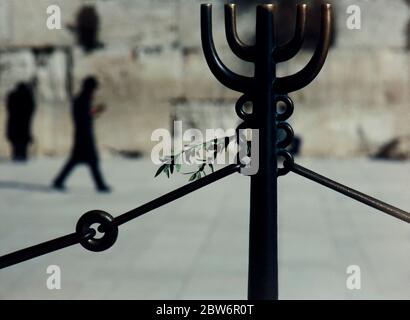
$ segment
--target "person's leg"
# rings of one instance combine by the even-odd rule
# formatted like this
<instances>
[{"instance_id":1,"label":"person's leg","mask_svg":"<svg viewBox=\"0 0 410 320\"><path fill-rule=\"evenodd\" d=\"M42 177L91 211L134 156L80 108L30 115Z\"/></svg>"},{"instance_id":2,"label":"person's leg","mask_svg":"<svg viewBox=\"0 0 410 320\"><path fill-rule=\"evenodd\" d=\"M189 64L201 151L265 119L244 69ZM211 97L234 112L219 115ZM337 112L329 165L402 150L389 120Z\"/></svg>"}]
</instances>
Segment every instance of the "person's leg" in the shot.
<instances>
[{"instance_id":1,"label":"person's leg","mask_svg":"<svg viewBox=\"0 0 410 320\"><path fill-rule=\"evenodd\" d=\"M18 147L16 143L14 141L12 144L11 142L12 154L12 160L14 161L18 161Z\"/></svg>"},{"instance_id":2,"label":"person's leg","mask_svg":"<svg viewBox=\"0 0 410 320\"><path fill-rule=\"evenodd\" d=\"M110 191L110 187L106 184L103 178L100 170L98 161L89 161L88 164L92 175L97 189L99 191L105 192L109 192Z\"/></svg>"},{"instance_id":3,"label":"person's leg","mask_svg":"<svg viewBox=\"0 0 410 320\"><path fill-rule=\"evenodd\" d=\"M74 158L70 158L61 171L55 180L54 179L53 186L56 188L60 189L64 189L64 183L66 179L77 163Z\"/></svg>"},{"instance_id":4,"label":"person's leg","mask_svg":"<svg viewBox=\"0 0 410 320\"><path fill-rule=\"evenodd\" d=\"M27 160L27 144L24 142L18 141L20 142L15 142L13 145L13 160L16 161L23 162Z\"/></svg>"},{"instance_id":5,"label":"person's leg","mask_svg":"<svg viewBox=\"0 0 410 320\"><path fill-rule=\"evenodd\" d=\"M20 145L20 150L19 152L21 161L27 161L28 157L27 156L28 143L26 142L22 142Z\"/></svg>"}]
</instances>

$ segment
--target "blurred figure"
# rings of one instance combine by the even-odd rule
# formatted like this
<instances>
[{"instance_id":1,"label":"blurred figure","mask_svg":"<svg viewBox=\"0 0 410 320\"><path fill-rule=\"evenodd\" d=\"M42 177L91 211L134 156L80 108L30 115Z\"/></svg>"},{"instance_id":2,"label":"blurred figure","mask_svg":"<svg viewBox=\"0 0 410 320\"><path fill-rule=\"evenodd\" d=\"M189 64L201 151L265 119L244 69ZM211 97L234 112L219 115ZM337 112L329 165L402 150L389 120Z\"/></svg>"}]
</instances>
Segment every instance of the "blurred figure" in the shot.
<instances>
[{"instance_id":1,"label":"blurred figure","mask_svg":"<svg viewBox=\"0 0 410 320\"><path fill-rule=\"evenodd\" d=\"M6 132L7 138L12 147L12 157L13 161L27 161L27 150L29 145L32 141L31 128L32 120L35 109L35 102L33 92L33 87L27 83L21 82L17 86L13 91L8 94L6 104L7 112L8 116L6 128Z\"/></svg>"},{"instance_id":2,"label":"blurred figure","mask_svg":"<svg viewBox=\"0 0 410 320\"><path fill-rule=\"evenodd\" d=\"M301 153L302 142L302 138L299 136L295 135L294 139L293 140L291 145L289 146L288 151L294 156L299 156Z\"/></svg>"},{"instance_id":3,"label":"blurred figure","mask_svg":"<svg viewBox=\"0 0 410 320\"><path fill-rule=\"evenodd\" d=\"M90 168L96 187L99 192L110 192L110 188L105 183L100 171L99 164L99 159L94 137L93 123L93 119L105 111L105 106L101 105L94 107L92 105L94 94L98 87L98 82L95 77L89 76L83 82L82 89L78 96L74 99L73 104L74 138L74 144L70 158L56 179L54 180L53 187L59 190L65 190L64 182L76 165L81 164L87 164Z\"/></svg>"},{"instance_id":4,"label":"blurred figure","mask_svg":"<svg viewBox=\"0 0 410 320\"><path fill-rule=\"evenodd\" d=\"M77 39L79 44L86 52L90 52L103 46L102 45L99 40L100 19L97 11L93 5L86 5L81 8L77 15L76 20L76 25L75 29L77 34Z\"/></svg>"}]
</instances>

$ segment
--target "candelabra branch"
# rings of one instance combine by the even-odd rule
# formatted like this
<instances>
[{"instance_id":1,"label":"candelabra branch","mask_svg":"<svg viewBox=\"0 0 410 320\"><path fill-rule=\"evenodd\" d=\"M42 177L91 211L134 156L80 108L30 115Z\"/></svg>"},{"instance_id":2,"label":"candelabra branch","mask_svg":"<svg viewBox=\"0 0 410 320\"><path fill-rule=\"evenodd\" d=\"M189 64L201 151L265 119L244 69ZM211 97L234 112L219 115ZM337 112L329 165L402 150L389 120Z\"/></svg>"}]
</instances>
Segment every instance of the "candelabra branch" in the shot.
<instances>
[{"instance_id":1,"label":"candelabra branch","mask_svg":"<svg viewBox=\"0 0 410 320\"><path fill-rule=\"evenodd\" d=\"M321 30L318 44L312 58L311 59L304 69L293 75L281 78L277 78L274 84L275 91L279 93L288 93L302 89L314 80L321 70L325 62L329 50L331 34L331 4L326 4L322 6L321 21Z\"/></svg>"},{"instance_id":2,"label":"candelabra branch","mask_svg":"<svg viewBox=\"0 0 410 320\"><path fill-rule=\"evenodd\" d=\"M237 22L236 15L237 17L236 8L236 4L225 4L225 29L226 33L227 41L232 51L240 58L246 61L250 62L254 62L255 56L255 46L251 46L246 44L241 41L238 35L237 28Z\"/></svg>"},{"instance_id":3,"label":"candelabra branch","mask_svg":"<svg viewBox=\"0 0 410 320\"><path fill-rule=\"evenodd\" d=\"M288 42L282 46L279 46L275 49L273 54L275 62L277 63L289 60L293 58L300 50L304 41L305 34L306 18L307 8L306 4L298 4L297 9L296 22L294 35L292 39Z\"/></svg>"},{"instance_id":4,"label":"candelabra branch","mask_svg":"<svg viewBox=\"0 0 410 320\"><path fill-rule=\"evenodd\" d=\"M253 84L253 79L245 76L239 75L233 72L226 67L221 60L218 55L214 44L212 32L212 4L203 4L201 7L201 35L204 54L207 62L214 76L225 86L235 91L244 92L248 90Z\"/></svg>"}]
</instances>

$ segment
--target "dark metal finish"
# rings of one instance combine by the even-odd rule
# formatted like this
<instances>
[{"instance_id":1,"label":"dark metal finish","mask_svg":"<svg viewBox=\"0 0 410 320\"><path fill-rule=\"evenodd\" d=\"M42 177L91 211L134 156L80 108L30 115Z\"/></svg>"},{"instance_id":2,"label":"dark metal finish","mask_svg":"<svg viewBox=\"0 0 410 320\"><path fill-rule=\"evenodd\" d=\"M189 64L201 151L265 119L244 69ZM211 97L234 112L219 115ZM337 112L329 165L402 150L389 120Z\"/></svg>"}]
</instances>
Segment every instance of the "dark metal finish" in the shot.
<instances>
[{"instance_id":1,"label":"dark metal finish","mask_svg":"<svg viewBox=\"0 0 410 320\"><path fill-rule=\"evenodd\" d=\"M331 4L322 5L321 22L321 29L318 44L313 56L307 65L299 72L293 75L282 78L278 78L274 85L275 89L278 93L282 93L287 94L299 90L308 85L317 77L325 62L330 44L331 34L331 21L332 17L331 12Z\"/></svg>"},{"instance_id":2,"label":"dark metal finish","mask_svg":"<svg viewBox=\"0 0 410 320\"><path fill-rule=\"evenodd\" d=\"M281 102L286 106L285 110L281 111L283 112L278 112L278 109L277 111L276 120L279 121L285 121L289 119L292 115L294 111L294 106L293 102L288 96L284 95L280 95L276 96L276 104L278 104ZM277 110L277 105L276 108Z\"/></svg>"},{"instance_id":3,"label":"dark metal finish","mask_svg":"<svg viewBox=\"0 0 410 320\"><path fill-rule=\"evenodd\" d=\"M283 46L278 46L275 32L274 5L266 4L257 6L256 32L256 43L252 46L244 44L237 35L235 5L229 4L225 6L225 25L227 41L234 53L242 59L255 63L255 76L251 78L238 75L227 69L218 56L214 46L212 35L212 6L204 3L201 7L201 27L202 43L205 57L211 70L220 82L231 89L244 93L235 106L239 117L245 121L241 126L259 130L259 171L251 179L250 237L249 242L249 278L248 295L249 299L278 299L277 204L277 177L289 173L289 168L278 168L277 156L283 157L287 162L294 159L285 149L292 141L294 136L292 127L285 121L292 115L294 107L288 93L302 88L310 83L316 77L323 65L329 48L331 19L329 4L322 7L322 29L318 45L311 60L303 70L294 75L282 78L276 78L276 64L292 58L301 48L304 36L306 19L306 5L298 5L297 10L297 19L294 38ZM246 114L242 106L248 101L253 101L253 114ZM284 101L286 108L283 113L276 112L276 104ZM279 129L284 132L284 137L276 144Z\"/></svg>"},{"instance_id":4,"label":"dark metal finish","mask_svg":"<svg viewBox=\"0 0 410 320\"><path fill-rule=\"evenodd\" d=\"M274 59L277 63L289 60L295 56L300 50L304 41L305 33L306 18L307 8L306 4L298 4L297 7L297 13L295 31L294 37L289 42L282 46L278 46L274 51Z\"/></svg>"},{"instance_id":5,"label":"dark metal finish","mask_svg":"<svg viewBox=\"0 0 410 320\"><path fill-rule=\"evenodd\" d=\"M272 58L272 54L275 44L273 15L274 11L274 5L258 5L257 10L256 37L255 84L253 95L254 101L253 115L254 119L254 128L259 129L259 172L251 177L250 229L249 248L249 270L248 295L249 299L278 299L277 223L277 185L276 172L277 168L276 157L276 133L275 108L273 99L274 95L272 85L275 80L275 64Z\"/></svg>"},{"instance_id":6,"label":"dark metal finish","mask_svg":"<svg viewBox=\"0 0 410 320\"><path fill-rule=\"evenodd\" d=\"M249 122L252 118L252 114L251 113L249 114L245 112L244 107L247 102L252 102L253 104L252 98L251 98L246 95L242 95L238 100L235 106L235 110L239 118L240 118L245 121Z\"/></svg>"},{"instance_id":7,"label":"dark metal finish","mask_svg":"<svg viewBox=\"0 0 410 320\"><path fill-rule=\"evenodd\" d=\"M92 225L98 224L98 230L104 233L101 238L95 238L83 239L80 243L83 247L90 251L97 252L105 251L111 247L116 242L118 235L118 226L112 226L114 219L111 215L106 212L98 210L94 210L86 213L81 217L77 223L76 228L77 234L84 234L88 230L90 230Z\"/></svg>"},{"instance_id":8,"label":"dark metal finish","mask_svg":"<svg viewBox=\"0 0 410 320\"><path fill-rule=\"evenodd\" d=\"M277 174L276 151L276 120L275 96L272 85L275 81L276 65L273 59L273 53L276 46L276 40L274 28L274 5L269 4L257 6L256 42L254 46L246 46L240 41L236 31L236 15L235 6L231 4L225 6L225 11L227 40L235 54L247 61L255 62L255 78L244 78L228 76L231 72L222 64L215 50L211 32L212 26L211 21L212 7L209 3L201 6L201 25L204 54L212 72L221 83L234 90L244 92L244 96L240 98L236 106L237 115L246 122L241 126L259 130L259 170L257 174L251 177L251 197L249 259L249 277L248 298L253 299L277 299L278 295L277 228ZM245 114L242 107L245 102L250 100L254 103L252 115Z\"/></svg>"},{"instance_id":9,"label":"dark metal finish","mask_svg":"<svg viewBox=\"0 0 410 320\"><path fill-rule=\"evenodd\" d=\"M403 221L410 223L410 213L390 205L386 203L362 193L344 185L334 181L310 170L294 163L293 164L288 162L286 165L289 169L291 171L308 179L318 183L326 187L338 192L367 205Z\"/></svg>"},{"instance_id":10,"label":"dark metal finish","mask_svg":"<svg viewBox=\"0 0 410 320\"><path fill-rule=\"evenodd\" d=\"M227 41L231 49L237 56L246 61L251 62L255 61L255 46L249 46L243 43L240 39L237 32L236 15L236 4L226 4L225 7L225 25Z\"/></svg>"},{"instance_id":11,"label":"dark metal finish","mask_svg":"<svg viewBox=\"0 0 410 320\"><path fill-rule=\"evenodd\" d=\"M285 148L291 144L294 138L294 133L293 129L289 123L283 122L279 122L276 129L281 130L284 132L284 138L279 141L278 140L277 147L280 148Z\"/></svg>"},{"instance_id":12,"label":"dark metal finish","mask_svg":"<svg viewBox=\"0 0 410 320\"><path fill-rule=\"evenodd\" d=\"M293 163L294 161L294 159L292 155L287 151L283 149L278 152L278 159L283 159L283 166L282 168L278 168L278 176L283 176L287 175L290 171L290 167L285 163Z\"/></svg>"},{"instance_id":13,"label":"dark metal finish","mask_svg":"<svg viewBox=\"0 0 410 320\"><path fill-rule=\"evenodd\" d=\"M252 80L251 78L239 75L233 72L226 67L221 60L218 55L215 48L212 33L212 8L211 4L207 4L201 6L201 32L202 44L206 59L209 66L211 70L217 79L223 84L229 88L235 91L244 92L252 85Z\"/></svg>"},{"instance_id":14,"label":"dark metal finish","mask_svg":"<svg viewBox=\"0 0 410 320\"><path fill-rule=\"evenodd\" d=\"M30 247L8 254L0 257L0 269L2 269L43 255L68 247L77 244L84 239L87 239L95 235L95 230L90 230L81 237L78 233L74 233L52 240Z\"/></svg>"}]
</instances>

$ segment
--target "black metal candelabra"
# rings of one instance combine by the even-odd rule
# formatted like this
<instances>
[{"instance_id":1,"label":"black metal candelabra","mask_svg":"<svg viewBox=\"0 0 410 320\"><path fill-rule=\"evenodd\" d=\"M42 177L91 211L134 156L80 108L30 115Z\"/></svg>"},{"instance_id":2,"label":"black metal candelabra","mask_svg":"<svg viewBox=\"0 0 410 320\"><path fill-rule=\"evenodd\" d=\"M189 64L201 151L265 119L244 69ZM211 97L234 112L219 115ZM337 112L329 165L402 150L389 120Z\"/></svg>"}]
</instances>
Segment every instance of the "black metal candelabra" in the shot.
<instances>
[{"instance_id":1,"label":"black metal candelabra","mask_svg":"<svg viewBox=\"0 0 410 320\"><path fill-rule=\"evenodd\" d=\"M249 246L249 282L248 295L250 299L278 298L277 199L277 177L290 171L288 166L278 169L278 157L283 157L286 162L293 162L292 155L284 149L293 141L293 129L286 121L293 113L293 103L287 94L305 87L317 76L325 62L330 43L331 9L330 5L323 5L321 31L319 42L312 58L306 67L297 74L281 78L276 77L276 64L290 59L298 53L303 42L306 18L306 5L298 5L295 32L293 39L283 46L278 46L275 27L275 6L271 4L257 5L256 32L256 40L254 45L250 46L243 43L238 37L236 25L236 8L234 4L225 4L225 24L227 41L232 50L238 57L255 65L254 78L241 76L229 70L219 58L214 45L212 33L212 4L204 4L201 8L201 16L202 44L207 62L211 70L219 81L229 88L244 94L238 101L236 107L237 115L246 122L241 126L259 130L259 171L251 177L250 235ZM276 109L279 102L286 104L286 110L279 115ZM244 105L251 101L253 106L251 114L244 112ZM285 131L285 138L276 143L279 129Z\"/></svg>"},{"instance_id":2,"label":"black metal candelabra","mask_svg":"<svg viewBox=\"0 0 410 320\"><path fill-rule=\"evenodd\" d=\"M306 66L296 74L281 78L276 76L276 64L291 59L299 52L303 42L306 19L306 5L297 5L297 19L294 38L282 46L277 44L275 32L274 16L275 6L270 4L257 6L256 43L252 46L246 45L239 39L236 28L236 18L235 5L231 4L225 6L225 21L227 40L233 52L242 59L255 64L255 73L253 78L239 75L231 71L223 64L216 51L212 35L212 8L209 3L201 6L201 32L203 49L209 67L218 80L230 89L243 93L236 105L236 112L244 122L240 127L259 131L259 171L251 177L251 190L249 252L249 278L248 299L278 299L277 206L277 178L293 172L406 222L410 223L410 213L397 208L320 175L295 163L293 157L286 149L293 140L293 128L286 122L293 113L294 105L288 94L301 89L315 79L324 64L329 47L331 30L331 5L322 5L321 28L318 44L312 58ZM79 220L74 233L15 252L0 257L0 269L79 243L88 250L96 252L107 250L116 242L119 230L119 226L232 174L240 171L241 163L229 165L201 179L173 191L115 218L103 211L96 210L85 213ZM252 102L253 106L251 114L245 111L246 102ZM96 239L96 230L90 227L95 224L99 224L98 231L104 234ZM281 113L276 109L279 102L287 106ZM278 139L278 131L284 131L284 138ZM283 159L283 165L279 168L277 159Z\"/></svg>"}]
</instances>

